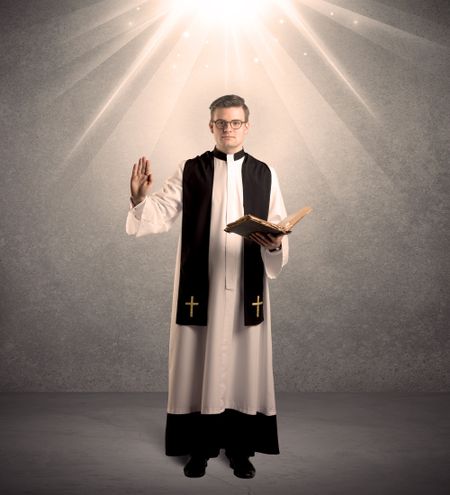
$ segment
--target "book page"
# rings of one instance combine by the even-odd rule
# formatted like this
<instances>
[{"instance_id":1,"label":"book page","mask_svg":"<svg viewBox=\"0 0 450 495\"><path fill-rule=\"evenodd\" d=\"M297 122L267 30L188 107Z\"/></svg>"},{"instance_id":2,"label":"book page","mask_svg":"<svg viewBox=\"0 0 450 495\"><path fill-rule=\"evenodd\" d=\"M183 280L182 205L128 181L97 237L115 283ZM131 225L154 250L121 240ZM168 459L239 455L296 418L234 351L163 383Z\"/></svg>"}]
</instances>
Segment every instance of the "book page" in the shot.
<instances>
[{"instance_id":1,"label":"book page","mask_svg":"<svg viewBox=\"0 0 450 495\"><path fill-rule=\"evenodd\" d=\"M278 226L283 229L287 230L291 230L293 226L294 226L306 215L312 211L312 208L308 207L304 207L288 216L279 223Z\"/></svg>"}]
</instances>

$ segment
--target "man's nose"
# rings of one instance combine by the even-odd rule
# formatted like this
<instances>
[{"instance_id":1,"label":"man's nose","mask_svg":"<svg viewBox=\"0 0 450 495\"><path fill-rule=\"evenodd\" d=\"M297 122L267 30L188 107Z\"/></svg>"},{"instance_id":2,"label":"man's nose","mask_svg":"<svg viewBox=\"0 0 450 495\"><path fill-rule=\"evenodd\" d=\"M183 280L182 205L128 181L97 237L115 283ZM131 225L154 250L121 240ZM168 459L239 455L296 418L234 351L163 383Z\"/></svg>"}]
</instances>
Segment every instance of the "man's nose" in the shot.
<instances>
[{"instance_id":1,"label":"man's nose","mask_svg":"<svg viewBox=\"0 0 450 495\"><path fill-rule=\"evenodd\" d=\"M224 122L223 126L223 130L228 130L228 126L230 129L231 130L232 130L231 123L227 122Z\"/></svg>"}]
</instances>

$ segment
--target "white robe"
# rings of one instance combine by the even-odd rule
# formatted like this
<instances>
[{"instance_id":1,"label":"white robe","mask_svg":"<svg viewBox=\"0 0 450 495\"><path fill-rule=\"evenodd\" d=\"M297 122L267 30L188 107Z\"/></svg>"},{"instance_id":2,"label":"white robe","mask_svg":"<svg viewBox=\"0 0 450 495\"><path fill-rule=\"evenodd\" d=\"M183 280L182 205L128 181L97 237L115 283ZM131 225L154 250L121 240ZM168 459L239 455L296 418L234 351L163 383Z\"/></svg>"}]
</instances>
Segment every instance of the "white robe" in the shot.
<instances>
[{"instance_id":1,"label":"white robe","mask_svg":"<svg viewBox=\"0 0 450 495\"><path fill-rule=\"evenodd\" d=\"M208 327L176 325L176 320L181 244L181 234L179 239L175 270L169 346L169 379L167 413L184 414L198 411L204 414L218 414L228 408L254 415L258 412L268 415L276 415L276 410L272 358L271 316L268 283L267 278L276 278L288 259L288 237L284 236L281 251L270 252L261 246L261 253L265 267L264 284L265 321L259 325L244 326L243 295L243 272L241 268L243 253L243 240L241 236L224 232L225 225L243 216L243 193L241 173L243 158L234 161L233 155L227 155L227 162L214 157L214 176L212 200L209 261L209 284ZM153 233L168 232L182 209L182 184L183 162L158 192L149 194L142 202L134 207L130 201L125 233L139 237ZM271 167L272 180L268 221L279 222L287 215L275 170Z\"/></svg>"}]
</instances>

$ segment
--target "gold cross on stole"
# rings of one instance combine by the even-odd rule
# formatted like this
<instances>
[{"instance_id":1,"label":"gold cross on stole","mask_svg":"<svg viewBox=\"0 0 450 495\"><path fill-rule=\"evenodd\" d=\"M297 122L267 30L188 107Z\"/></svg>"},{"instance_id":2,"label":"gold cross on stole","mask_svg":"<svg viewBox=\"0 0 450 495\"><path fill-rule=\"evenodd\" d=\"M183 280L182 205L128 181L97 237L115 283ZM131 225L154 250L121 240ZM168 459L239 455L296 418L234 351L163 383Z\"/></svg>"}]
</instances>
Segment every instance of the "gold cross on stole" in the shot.
<instances>
[{"instance_id":1,"label":"gold cross on stole","mask_svg":"<svg viewBox=\"0 0 450 495\"><path fill-rule=\"evenodd\" d=\"M263 303L263 301L260 301L260 297L258 294L257 299L257 301L252 303L252 306L256 306L256 316L258 319L260 311L260 307Z\"/></svg>"},{"instance_id":2,"label":"gold cross on stole","mask_svg":"<svg viewBox=\"0 0 450 495\"><path fill-rule=\"evenodd\" d=\"M192 319L193 315L193 306L196 306L200 304L198 302L194 302L194 296L191 296L190 302L187 302L184 304L190 306L190 316Z\"/></svg>"}]
</instances>

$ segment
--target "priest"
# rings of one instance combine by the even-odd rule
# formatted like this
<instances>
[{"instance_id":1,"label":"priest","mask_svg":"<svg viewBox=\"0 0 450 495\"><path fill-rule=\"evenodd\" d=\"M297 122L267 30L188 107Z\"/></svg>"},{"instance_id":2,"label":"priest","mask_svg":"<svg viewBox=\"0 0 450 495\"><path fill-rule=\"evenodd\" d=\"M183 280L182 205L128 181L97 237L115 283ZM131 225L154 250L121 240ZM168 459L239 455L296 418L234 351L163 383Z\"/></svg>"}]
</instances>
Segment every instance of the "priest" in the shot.
<instances>
[{"instance_id":1,"label":"priest","mask_svg":"<svg viewBox=\"0 0 450 495\"><path fill-rule=\"evenodd\" d=\"M175 268L169 346L167 414L165 436L165 449L168 456L191 456L184 468L185 476L203 477L209 458L217 457L223 447L235 475L242 478L252 478L256 470L250 459L256 452L274 455L279 453L272 356L271 318L268 280L277 277L288 260L288 237L257 233L247 239L224 231L225 226L245 214L252 214L272 222L279 222L287 215L275 169L244 151L243 144L249 130L249 110L243 98L236 95L226 95L215 100L210 106L209 128L215 140L214 149L182 162L158 192L151 192L152 174L149 160L144 156L133 165L130 184L131 194L125 233L138 237L168 231L181 213L182 221Z\"/></svg>"}]
</instances>

